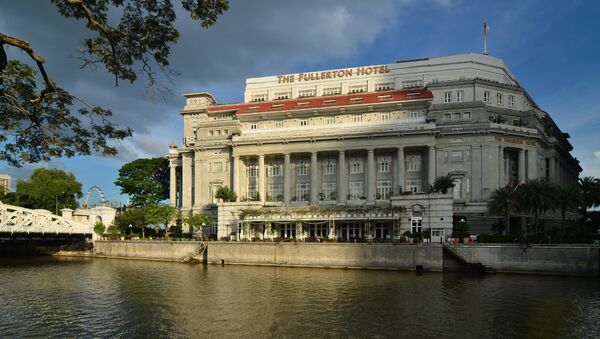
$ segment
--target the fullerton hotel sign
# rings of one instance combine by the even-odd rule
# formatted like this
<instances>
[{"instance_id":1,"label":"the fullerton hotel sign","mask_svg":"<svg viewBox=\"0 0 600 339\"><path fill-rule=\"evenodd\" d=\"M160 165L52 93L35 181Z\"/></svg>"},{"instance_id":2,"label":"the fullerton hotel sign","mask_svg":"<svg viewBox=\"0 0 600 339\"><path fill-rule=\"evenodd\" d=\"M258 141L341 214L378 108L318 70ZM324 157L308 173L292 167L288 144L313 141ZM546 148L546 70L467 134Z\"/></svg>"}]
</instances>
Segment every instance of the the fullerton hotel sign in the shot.
<instances>
[{"instance_id":1,"label":"the fullerton hotel sign","mask_svg":"<svg viewBox=\"0 0 600 339\"><path fill-rule=\"evenodd\" d=\"M345 69L330 71L313 72L293 74L289 75L277 76L278 80L278 83L292 83L296 82L320 80L342 78L367 75L391 73L387 65L383 65L381 66L376 66L360 67Z\"/></svg>"}]
</instances>

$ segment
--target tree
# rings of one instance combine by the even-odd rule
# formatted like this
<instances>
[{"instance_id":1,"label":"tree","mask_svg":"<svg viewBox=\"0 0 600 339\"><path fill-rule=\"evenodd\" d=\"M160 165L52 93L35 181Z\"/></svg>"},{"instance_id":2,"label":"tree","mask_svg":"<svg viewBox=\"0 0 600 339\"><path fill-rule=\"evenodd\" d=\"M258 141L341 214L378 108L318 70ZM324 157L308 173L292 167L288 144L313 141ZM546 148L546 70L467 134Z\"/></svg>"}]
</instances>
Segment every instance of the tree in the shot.
<instances>
[{"instance_id":1,"label":"tree","mask_svg":"<svg viewBox=\"0 0 600 339\"><path fill-rule=\"evenodd\" d=\"M454 179L449 175L445 175L447 176L441 176L436 178L433 185L433 191L438 192L445 194L447 193L449 189L453 188L455 186L454 181Z\"/></svg>"},{"instance_id":2,"label":"tree","mask_svg":"<svg viewBox=\"0 0 600 339\"><path fill-rule=\"evenodd\" d=\"M105 233L106 229L105 225L101 222L99 221L95 223L93 229L96 234L101 236L102 235Z\"/></svg>"},{"instance_id":3,"label":"tree","mask_svg":"<svg viewBox=\"0 0 600 339\"><path fill-rule=\"evenodd\" d=\"M159 203L161 201L168 198L169 194L169 166L167 158L151 158L149 159L138 159L122 166L119 170L119 176L115 182L121 189L121 193L131 195L130 203L134 206L145 206Z\"/></svg>"},{"instance_id":4,"label":"tree","mask_svg":"<svg viewBox=\"0 0 600 339\"><path fill-rule=\"evenodd\" d=\"M237 194L231 189L227 186L222 186L224 187L219 187L216 192L215 196L217 199L221 199L225 202L235 202L237 199Z\"/></svg>"},{"instance_id":5,"label":"tree","mask_svg":"<svg viewBox=\"0 0 600 339\"><path fill-rule=\"evenodd\" d=\"M519 204L519 208L524 212L533 214L534 218L534 224L536 228L539 226L539 216L545 212L553 208L557 205L557 200L556 187L551 183L543 179L533 179L517 187L516 196Z\"/></svg>"},{"instance_id":6,"label":"tree","mask_svg":"<svg viewBox=\"0 0 600 339\"><path fill-rule=\"evenodd\" d=\"M170 221L171 223L177 214L177 208L173 206L168 205L156 204L153 205L149 205L144 208L144 210L146 213L146 219L149 223L154 225L156 230L160 224L165 225L165 230L168 230Z\"/></svg>"},{"instance_id":7,"label":"tree","mask_svg":"<svg viewBox=\"0 0 600 339\"><path fill-rule=\"evenodd\" d=\"M516 202L515 198L514 193L515 188L510 187L506 187L500 188L493 191L488 201L488 212L493 215L499 215L503 216L505 224L505 234L510 234L510 223L511 213L515 210L516 206Z\"/></svg>"},{"instance_id":8,"label":"tree","mask_svg":"<svg viewBox=\"0 0 600 339\"><path fill-rule=\"evenodd\" d=\"M600 179L592 177L585 177L578 180L579 187L581 194L582 209L581 213L585 216L587 210L595 207L600 206Z\"/></svg>"},{"instance_id":9,"label":"tree","mask_svg":"<svg viewBox=\"0 0 600 339\"><path fill-rule=\"evenodd\" d=\"M142 238L145 238L145 230L148 223L146 219L146 214L143 208L139 208L131 207L117 214L115 219L115 223L119 228L122 233L127 233L128 228L133 233L133 228L141 230Z\"/></svg>"},{"instance_id":10,"label":"tree","mask_svg":"<svg viewBox=\"0 0 600 339\"><path fill-rule=\"evenodd\" d=\"M115 155L117 150L109 141L123 139L132 135L130 128L120 128L108 120L113 113L108 110L76 97L54 83L45 68L45 61L28 42L20 38L0 33L0 143L4 146L0 152L0 160L4 160L14 166L48 160L55 157L91 154L92 149L106 155ZM83 40L81 44L81 54L82 68L101 65L115 78L115 86L122 79L133 83L141 73L147 80L150 87L161 87L157 69L168 77L176 73L169 66L170 49L177 41L180 32L175 28L176 10L171 1L140 0L51 0L62 16L83 21L94 36ZM207 28L214 24L219 16L228 9L228 0L181 0L181 5L193 20L199 20L202 27ZM19 61L9 59L5 49L6 44L26 53L36 66L38 71ZM38 89L37 82L43 83L43 89Z\"/></svg>"},{"instance_id":11,"label":"tree","mask_svg":"<svg viewBox=\"0 0 600 339\"><path fill-rule=\"evenodd\" d=\"M32 174L29 180L17 181L15 200L4 202L34 209L45 209L54 212L63 208L77 208L77 199L82 198L82 185L78 182L73 174L65 172L59 169L52 169L38 168Z\"/></svg>"},{"instance_id":12,"label":"tree","mask_svg":"<svg viewBox=\"0 0 600 339\"><path fill-rule=\"evenodd\" d=\"M566 211L570 209L574 209L578 208L581 204L581 195L579 187L572 185L567 186L558 186L556 189L556 207L560 209L561 215L561 228L562 234L561 236L564 240L565 223L566 215Z\"/></svg>"},{"instance_id":13,"label":"tree","mask_svg":"<svg viewBox=\"0 0 600 339\"><path fill-rule=\"evenodd\" d=\"M199 230L203 232L203 225L210 225L212 222L212 216L208 215L200 214L193 214L189 213L191 214L185 218L184 221L190 228L190 232L193 232L195 230Z\"/></svg>"}]
</instances>

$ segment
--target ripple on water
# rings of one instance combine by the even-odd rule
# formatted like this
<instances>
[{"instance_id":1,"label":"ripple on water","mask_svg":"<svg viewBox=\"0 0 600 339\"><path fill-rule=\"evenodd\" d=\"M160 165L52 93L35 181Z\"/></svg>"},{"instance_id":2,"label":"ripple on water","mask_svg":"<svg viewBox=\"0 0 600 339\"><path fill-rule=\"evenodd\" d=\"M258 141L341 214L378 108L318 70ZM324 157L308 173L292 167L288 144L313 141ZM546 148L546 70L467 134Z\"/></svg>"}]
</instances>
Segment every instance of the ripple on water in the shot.
<instances>
[{"instance_id":1,"label":"ripple on water","mask_svg":"<svg viewBox=\"0 0 600 339\"><path fill-rule=\"evenodd\" d=\"M484 276L449 273L427 273L420 275L408 272L230 266L192 266L169 263L134 261L42 258L34 260L0 260L0 337L35 337L39 338L86 337L329 337L492 337L600 337L600 283L598 279L515 275L498 275Z\"/></svg>"}]
</instances>

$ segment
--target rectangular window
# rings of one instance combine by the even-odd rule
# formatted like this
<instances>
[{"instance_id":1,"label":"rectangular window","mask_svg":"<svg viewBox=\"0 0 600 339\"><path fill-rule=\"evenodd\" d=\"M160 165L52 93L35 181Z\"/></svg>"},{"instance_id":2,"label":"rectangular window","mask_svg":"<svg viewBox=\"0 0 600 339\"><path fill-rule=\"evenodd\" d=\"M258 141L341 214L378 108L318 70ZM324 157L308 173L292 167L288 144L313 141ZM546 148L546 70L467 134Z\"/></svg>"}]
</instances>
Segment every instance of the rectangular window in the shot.
<instances>
[{"instance_id":1,"label":"rectangular window","mask_svg":"<svg viewBox=\"0 0 600 339\"><path fill-rule=\"evenodd\" d=\"M298 97L301 98L308 97L312 97L316 96L316 89L304 89L298 91Z\"/></svg>"},{"instance_id":2,"label":"rectangular window","mask_svg":"<svg viewBox=\"0 0 600 339\"><path fill-rule=\"evenodd\" d=\"M361 158L351 158L350 161L350 173L353 174L358 174L363 173L363 159Z\"/></svg>"},{"instance_id":3,"label":"rectangular window","mask_svg":"<svg viewBox=\"0 0 600 339\"><path fill-rule=\"evenodd\" d=\"M335 124L335 117L325 117L325 124L327 125L331 125Z\"/></svg>"},{"instance_id":4,"label":"rectangular window","mask_svg":"<svg viewBox=\"0 0 600 339\"><path fill-rule=\"evenodd\" d=\"M461 113L459 112L454 112L453 114L453 118L451 119L456 120L460 120L461 118Z\"/></svg>"},{"instance_id":5,"label":"rectangular window","mask_svg":"<svg viewBox=\"0 0 600 339\"><path fill-rule=\"evenodd\" d=\"M422 167L422 162L421 155L411 155L406 158L406 165L407 171L421 171Z\"/></svg>"},{"instance_id":6,"label":"rectangular window","mask_svg":"<svg viewBox=\"0 0 600 339\"><path fill-rule=\"evenodd\" d=\"M290 99L291 95L291 92L276 92L274 95L275 99L277 100L281 100Z\"/></svg>"},{"instance_id":7,"label":"rectangular window","mask_svg":"<svg viewBox=\"0 0 600 339\"><path fill-rule=\"evenodd\" d=\"M443 119L448 121L451 120L451 115L452 117L451 113L444 113L443 118Z\"/></svg>"},{"instance_id":8,"label":"rectangular window","mask_svg":"<svg viewBox=\"0 0 600 339\"><path fill-rule=\"evenodd\" d=\"M304 176L309 174L309 164L305 161L298 161L296 165L297 171L297 175L300 176Z\"/></svg>"},{"instance_id":9,"label":"rectangular window","mask_svg":"<svg viewBox=\"0 0 600 339\"><path fill-rule=\"evenodd\" d=\"M296 195L298 201L308 201L310 197L309 198L310 192L310 184L308 183L297 183Z\"/></svg>"},{"instance_id":10,"label":"rectangular window","mask_svg":"<svg viewBox=\"0 0 600 339\"><path fill-rule=\"evenodd\" d=\"M258 124L256 123L251 123L250 125L250 129L255 130L258 128Z\"/></svg>"},{"instance_id":11,"label":"rectangular window","mask_svg":"<svg viewBox=\"0 0 600 339\"><path fill-rule=\"evenodd\" d=\"M282 175L282 165L280 164L273 164L269 166L267 170L267 175L271 177L278 177Z\"/></svg>"},{"instance_id":12,"label":"rectangular window","mask_svg":"<svg viewBox=\"0 0 600 339\"><path fill-rule=\"evenodd\" d=\"M348 92L349 94L366 92L367 90L367 85L365 84L363 85L356 85L348 86Z\"/></svg>"},{"instance_id":13,"label":"rectangular window","mask_svg":"<svg viewBox=\"0 0 600 339\"><path fill-rule=\"evenodd\" d=\"M406 182L406 189L407 191L416 192L422 192L421 187L421 179L407 179Z\"/></svg>"},{"instance_id":14,"label":"rectangular window","mask_svg":"<svg viewBox=\"0 0 600 339\"><path fill-rule=\"evenodd\" d=\"M300 119L299 123L301 127L302 126L307 126L308 124L308 119Z\"/></svg>"},{"instance_id":15,"label":"rectangular window","mask_svg":"<svg viewBox=\"0 0 600 339\"><path fill-rule=\"evenodd\" d=\"M380 120L390 120L390 113L388 112L384 112L386 113L380 113Z\"/></svg>"},{"instance_id":16,"label":"rectangular window","mask_svg":"<svg viewBox=\"0 0 600 339\"><path fill-rule=\"evenodd\" d=\"M394 88L394 82L388 82L384 83L379 83L375 84L375 91L384 91L393 90Z\"/></svg>"},{"instance_id":17,"label":"rectangular window","mask_svg":"<svg viewBox=\"0 0 600 339\"><path fill-rule=\"evenodd\" d=\"M462 114L463 119L470 119L471 117L471 112L463 112L463 116Z\"/></svg>"},{"instance_id":18,"label":"rectangular window","mask_svg":"<svg viewBox=\"0 0 600 339\"><path fill-rule=\"evenodd\" d=\"M377 181L377 200L382 200L389 199L391 192L392 183L391 180L381 180Z\"/></svg>"},{"instance_id":19,"label":"rectangular window","mask_svg":"<svg viewBox=\"0 0 600 339\"><path fill-rule=\"evenodd\" d=\"M402 85L404 89L411 88L422 87L422 81L420 80L410 80L406 81L402 81Z\"/></svg>"},{"instance_id":20,"label":"rectangular window","mask_svg":"<svg viewBox=\"0 0 600 339\"><path fill-rule=\"evenodd\" d=\"M462 162L463 160L463 152L461 151L452 151L451 154L451 162Z\"/></svg>"},{"instance_id":21,"label":"rectangular window","mask_svg":"<svg viewBox=\"0 0 600 339\"><path fill-rule=\"evenodd\" d=\"M377 158L378 172L381 173L387 173L391 171L391 163L392 159L391 156L381 156Z\"/></svg>"},{"instance_id":22,"label":"rectangular window","mask_svg":"<svg viewBox=\"0 0 600 339\"><path fill-rule=\"evenodd\" d=\"M501 93L497 93L496 96L496 101L497 105L503 105L503 94Z\"/></svg>"},{"instance_id":23,"label":"rectangular window","mask_svg":"<svg viewBox=\"0 0 600 339\"><path fill-rule=\"evenodd\" d=\"M209 130L208 133L208 135L212 137L214 135L214 131L213 130Z\"/></svg>"},{"instance_id":24,"label":"rectangular window","mask_svg":"<svg viewBox=\"0 0 600 339\"><path fill-rule=\"evenodd\" d=\"M520 124L520 120L518 119L513 119L512 122L513 126L519 126Z\"/></svg>"},{"instance_id":25,"label":"rectangular window","mask_svg":"<svg viewBox=\"0 0 600 339\"><path fill-rule=\"evenodd\" d=\"M323 182L322 185L322 193L323 195L322 200L331 201L337 200L336 193L337 195L336 188L336 183L335 181L333 182Z\"/></svg>"},{"instance_id":26,"label":"rectangular window","mask_svg":"<svg viewBox=\"0 0 600 339\"><path fill-rule=\"evenodd\" d=\"M456 91L456 101L459 102L463 102L464 100L464 91L462 90L458 90L460 91Z\"/></svg>"},{"instance_id":27,"label":"rectangular window","mask_svg":"<svg viewBox=\"0 0 600 339\"><path fill-rule=\"evenodd\" d=\"M324 96L337 95L341 94L342 90L342 88L340 87L332 87L328 88L324 88L323 90L323 94Z\"/></svg>"},{"instance_id":28,"label":"rectangular window","mask_svg":"<svg viewBox=\"0 0 600 339\"><path fill-rule=\"evenodd\" d=\"M251 101L253 102L257 102L266 101L267 99L267 94L253 94L255 95L251 95Z\"/></svg>"},{"instance_id":29,"label":"rectangular window","mask_svg":"<svg viewBox=\"0 0 600 339\"><path fill-rule=\"evenodd\" d=\"M276 121L275 123L275 127L278 128L282 128L283 126L283 121Z\"/></svg>"},{"instance_id":30,"label":"rectangular window","mask_svg":"<svg viewBox=\"0 0 600 339\"><path fill-rule=\"evenodd\" d=\"M449 103L451 102L452 92L448 91L449 92L444 92L444 103Z\"/></svg>"},{"instance_id":31,"label":"rectangular window","mask_svg":"<svg viewBox=\"0 0 600 339\"><path fill-rule=\"evenodd\" d=\"M349 200L358 200L362 198L364 198L364 181L350 181L349 184L349 191L350 193Z\"/></svg>"},{"instance_id":32,"label":"rectangular window","mask_svg":"<svg viewBox=\"0 0 600 339\"><path fill-rule=\"evenodd\" d=\"M419 112L417 111L410 111L410 118L413 119L419 118Z\"/></svg>"},{"instance_id":33,"label":"rectangular window","mask_svg":"<svg viewBox=\"0 0 600 339\"><path fill-rule=\"evenodd\" d=\"M249 185L248 183L247 190L248 194L247 194L249 198L252 198L256 196L258 191L258 187L257 183L250 183Z\"/></svg>"},{"instance_id":34,"label":"rectangular window","mask_svg":"<svg viewBox=\"0 0 600 339\"><path fill-rule=\"evenodd\" d=\"M488 118L489 122L495 123L496 121L496 116L494 115L489 115Z\"/></svg>"},{"instance_id":35,"label":"rectangular window","mask_svg":"<svg viewBox=\"0 0 600 339\"><path fill-rule=\"evenodd\" d=\"M491 101L491 92L489 91L484 91L484 102L486 103L490 103Z\"/></svg>"},{"instance_id":36,"label":"rectangular window","mask_svg":"<svg viewBox=\"0 0 600 339\"><path fill-rule=\"evenodd\" d=\"M336 162L335 162L331 160L325 160L323 163L323 175L335 175L336 171Z\"/></svg>"},{"instance_id":37,"label":"rectangular window","mask_svg":"<svg viewBox=\"0 0 600 339\"><path fill-rule=\"evenodd\" d=\"M258 167L256 164L252 164L247 167L247 176L251 178L255 178L258 177Z\"/></svg>"},{"instance_id":38,"label":"rectangular window","mask_svg":"<svg viewBox=\"0 0 600 339\"><path fill-rule=\"evenodd\" d=\"M352 118L352 122L355 123L361 123L362 121L362 115L353 115Z\"/></svg>"},{"instance_id":39,"label":"rectangular window","mask_svg":"<svg viewBox=\"0 0 600 339\"><path fill-rule=\"evenodd\" d=\"M508 105L511 107L515 107L515 96L511 95L509 95L508 98Z\"/></svg>"},{"instance_id":40,"label":"rectangular window","mask_svg":"<svg viewBox=\"0 0 600 339\"><path fill-rule=\"evenodd\" d=\"M267 193L269 202L270 201L283 201L283 184L281 183L269 183L268 186L268 191Z\"/></svg>"}]
</instances>

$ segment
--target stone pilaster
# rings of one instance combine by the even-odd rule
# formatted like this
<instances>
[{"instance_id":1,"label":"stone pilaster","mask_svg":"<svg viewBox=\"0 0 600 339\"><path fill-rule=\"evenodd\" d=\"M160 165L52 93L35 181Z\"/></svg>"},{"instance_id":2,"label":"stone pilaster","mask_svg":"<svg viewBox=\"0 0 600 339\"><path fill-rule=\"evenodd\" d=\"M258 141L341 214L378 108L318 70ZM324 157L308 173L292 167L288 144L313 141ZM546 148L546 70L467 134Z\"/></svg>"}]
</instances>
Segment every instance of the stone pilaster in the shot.
<instances>
[{"instance_id":1,"label":"stone pilaster","mask_svg":"<svg viewBox=\"0 0 600 339\"><path fill-rule=\"evenodd\" d=\"M264 153L259 155L258 164L258 169L259 173L258 174L259 186L258 188L260 197L262 202L266 202L266 184L265 180L266 176L265 169L265 157Z\"/></svg>"},{"instance_id":2,"label":"stone pilaster","mask_svg":"<svg viewBox=\"0 0 600 339\"><path fill-rule=\"evenodd\" d=\"M188 210L192 208L192 156L191 152L187 152L182 154L182 200L181 204L182 208Z\"/></svg>"},{"instance_id":3,"label":"stone pilaster","mask_svg":"<svg viewBox=\"0 0 600 339\"><path fill-rule=\"evenodd\" d=\"M194 167L194 179L195 183L194 188L194 207L199 208L202 204L203 197L202 194L202 190L204 187L203 180L205 176L203 173L203 166L204 162L201 158L199 150L195 152ZM207 198L203 200L208 200Z\"/></svg>"},{"instance_id":4,"label":"stone pilaster","mask_svg":"<svg viewBox=\"0 0 600 339\"><path fill-rule=\"evenodd\" d=\"M239 155L238 157L237 155L232 157L231 167L232 179L232 185L231 189L238 195L240 194L239 181L239 173L240 169L239 162Z\"/></svg>"},{"instance_id":5,"label":"stone pilaster","mask_svg":"<svg viewBox=\"0 0 600 339\"><path fill-rule=\"evenodd\" d=\"M506 186L507 182L505 174L504 161L504 148L503 146L499 146L498 157L498 184L500 188Z\"/></svg>"},{"instance_id":6,"label":"stone pilaster","mask_svg":"<svg viewBox=\"0 0 600 339\"><path fill-rule=\"evenodd\" d=\"M526 181L525 164L525 150L523 149L519 149L518 158L518 179L519 183L523 183Z\"/></svg>"},{"instance_id":7,"label":"stone pilaster","mask_svg":"<svg viewBox=\"0 0 600 339\"><path fill-rule=\"evenodd\" d=\"M177 168L176 159L170 159L170 188L169 193L170 205L176 207L177 207L177 175Z\"/></svg>"},{"instance_id":8,"label":"stone pilaster","mask_svg":"<svg viewBox=\"0 0 600 339\"><path fill-rule=\"evenodd\" d=\"M374 202L375 200L376 176L376 172L374 156L374 149L367 149L367 178L366 182L367 188L367 202Z\"/></svg>"},{"instance_id":9,"label":"stone pilaster","mask_svg":"<svg viewBox=\"0 0 600 339\"><path fill-rule=\"evenodd\" d=\"M291 156L289 153L285 153L287 154L284 154L284 181L283 188L284 204L289 205L290 201L290 196L291 168L290 164L291 160Z\"/></svg>"},{"instance_id":10,"label":"stone pilaster","mask_svg":"<svg viewBox=\"0 0 600 339\"><path fill-rule=\"evenodd\" d=\"M436 151L435 146L429 146L428 153L428 183L432 186L434 182L436 177Z\"/></svg>"},{"instance_id":11,"label":"stone pilaster","mask_svg":"<svg viewBox=\"0 0 600 339\"><path fill-rule=\"evenodd\" d=\"M346 168L345 151L339 151L338 156L338 170L337 174L338 179L337 184L338 199L338 203L345 203L347 199L347 191L348 185L346 177Z\"/></svg>"},{"instance_id":12,"label":"stone pilaster","mask_svg":"<svg viewBox=\"0 0 600 339\"><path fill-rule=\"evenodd\" d=\"M310 204L316 205L318 202L318 195L319 189L317 184L318 176L317 156L317 152L311 152L310 178Z\"/></svg>"},{"instance_id":13,"label":"stone pilaster","mask_svg":"<svg viewBox=\"0 0 600 339\"><path fill-rule=\"evenodd\" d=\"M394 186L394 190L401 194L404 189L405 191L404 185L405 187L405 167L404 148L400 146L397 150L397 160L396 169L394 173L397 177L396 182Z\"/></svg>"}]
</instances>

